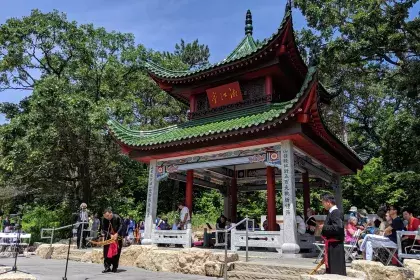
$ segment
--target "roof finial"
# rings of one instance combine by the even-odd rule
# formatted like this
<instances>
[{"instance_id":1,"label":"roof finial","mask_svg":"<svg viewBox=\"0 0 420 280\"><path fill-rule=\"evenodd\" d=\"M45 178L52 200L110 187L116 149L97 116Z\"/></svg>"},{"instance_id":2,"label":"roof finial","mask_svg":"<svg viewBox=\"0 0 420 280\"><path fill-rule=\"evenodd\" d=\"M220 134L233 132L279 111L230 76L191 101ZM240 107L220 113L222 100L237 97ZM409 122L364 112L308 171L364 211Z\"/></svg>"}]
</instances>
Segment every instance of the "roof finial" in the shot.
<instances>
[{"instance_id":1,"label":"roof finial","mask_svg":"<svg viewBox=\"0 0 420 280\"><path fill-rule=\"evenodd\" d=\"M293 10L292 9L292 3L293 5L292 0L287 0L286 8L286 12L289 11Z\"/></svg>"},{"instance_id":2,"label":"roof finial","mask_svg":"<svg viewBox=\"0 0 420 280\"><path fill-rule=\"evenodd\" d=\"M252 15L250 10L247 10L246 16L246 20L245 24L246 22L245 31L245 35L249 35L252 36L253 32L252 19Z\"/></svg>"}]
</instances>

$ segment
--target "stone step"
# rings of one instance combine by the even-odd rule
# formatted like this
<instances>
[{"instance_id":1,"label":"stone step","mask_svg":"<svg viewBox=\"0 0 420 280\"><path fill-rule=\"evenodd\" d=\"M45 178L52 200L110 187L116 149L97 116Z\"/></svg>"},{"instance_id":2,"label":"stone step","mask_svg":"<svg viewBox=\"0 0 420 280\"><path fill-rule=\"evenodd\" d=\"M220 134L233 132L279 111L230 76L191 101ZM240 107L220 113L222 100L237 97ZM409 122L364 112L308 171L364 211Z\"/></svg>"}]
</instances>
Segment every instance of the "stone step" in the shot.
<instances>
[{"instance_id":1,"label":"stone step","mask_svg":"<svg viewBox=\"0 0 420 280\"><path fill-rule=\"evenodd\" d=\"M250 271L243 272L232 270L234 271L228 271L228 279L231 280L233 279L238 280L299 280L301 276L293 276L281 274L275 274L256 272L248 272Z\"/></svg>"},{"instance_id":2,"label":"stone step","mask_svg":"<svg viewBox=\"0 0 420 280\"><path fill-rule=\"evenodd\" d=\"M280 275L295 276L299 277L299 276L304 274L308 274L312 271L314 267L310 267L301 265L293 264L269 264L257 262L235 262L233 271L238 272L251 272L267 274L272 275ZM324 273L324 268L320 268L317 273Z\"/></svg>"}]
</instances>

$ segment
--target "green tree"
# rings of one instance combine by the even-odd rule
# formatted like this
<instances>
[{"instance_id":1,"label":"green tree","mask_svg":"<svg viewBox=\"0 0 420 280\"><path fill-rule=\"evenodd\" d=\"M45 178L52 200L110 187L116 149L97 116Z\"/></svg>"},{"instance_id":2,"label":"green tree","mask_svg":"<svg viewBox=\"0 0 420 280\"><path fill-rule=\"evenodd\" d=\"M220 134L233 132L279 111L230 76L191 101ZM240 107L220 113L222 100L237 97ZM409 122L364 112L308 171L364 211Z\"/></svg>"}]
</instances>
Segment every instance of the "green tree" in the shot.
<instances>
[{"instance_id":1,"label":"green tree","mask_svg":"<svg viewBox=\"0 0 420 280\"><path fill-rule=\"evenodd\" d=\"M209 64L210 51L208 46L203 44L199 44L198 39L195 40L191 43L186 43L182 38L180 44L176 43L174 53L166 53L166 55L170 57L174 56L178 58L191 69L198 68L205 66Z\"/></svg>"},{"instance_id":2,"label":"green tree","mask_svg":"<svg viewBox=\"0 0 420 280\"><path fill-rule=\"evenodd\" d=\"M308 22L308 28L298 33L301 50L317 64L323 74L322 78L326 87L334 94L338 95L330 109L324 112L333 131L351 145L360 154L372 159L358 175L347 178L343 181L346 197L358 207L366 207L374 212L381 203L396 203L401 206L408 205L420 209L408 197L414 186L420 183L417 155L419 145L418 141L419 91L420 77L416 72L420 65L420 17L410 17L414 10L413 6L417 1L404 0L400 1L381 1L360 0L340 1L336 0L318 1L295 0L293 4L301 10ZM366 197L373 198L366 201Z\"/></svg>"},{"instance_id":3,"label":"green tree","mask_svg":"<svg viewBox=\"0 0 420 280\"><path fill-rule=\"evenodd\" d=\"M0 112L5 114L11 122L0 127L0 185L2 192L11 196L1 196L2 201L13 199L15 204L31 201L55 207L65 200L71 202L69 207L73 207L84 200L97 209L110 205L110 200L119 205L136 205L145 195L146 166L127 159L106 131L104 124L112 117L138 128L146 129L163 126L183 121L187 108L163 92L155 85L142 69L143 60L152 60L170 68L187 69L178 57L168 57L135 45L133 35L114 32L108 32L102 28L95 28L92 24L82 25L68 21L65 15L59 12L43 13L35 9L30 16L19 19L11 19L0 26L0 89L33 89L32 95L17 105L5 103L0 106ZM136 201L130 200L134 195L138 196Z\"/></svg>"}]
</instances>

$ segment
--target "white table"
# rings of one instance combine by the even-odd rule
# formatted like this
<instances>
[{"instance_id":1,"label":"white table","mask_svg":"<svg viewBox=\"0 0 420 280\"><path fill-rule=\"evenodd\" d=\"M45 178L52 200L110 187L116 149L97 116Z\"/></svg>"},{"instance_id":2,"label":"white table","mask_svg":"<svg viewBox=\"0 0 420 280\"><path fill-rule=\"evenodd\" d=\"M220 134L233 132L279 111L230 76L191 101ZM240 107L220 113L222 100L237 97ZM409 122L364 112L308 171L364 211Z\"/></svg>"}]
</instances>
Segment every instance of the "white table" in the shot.
<instances>
[{"instance_id":1,"label":"white table","mask_svg":"<svg viewBox=\"0 0 420 280\"><path fill-rule=\"evenodd\" d=\"M389 254L389 256L385 263L385 265L389 265L389 264L394 256L394 255L398 248L397 244L392 241L387 237L378 235L371 234L367 234L364 238L360 248L363 251L365 251L367 242L370 241L375 255L377 254L377 250L380 249L385 249Z\"/></svg>"}]
</instances>

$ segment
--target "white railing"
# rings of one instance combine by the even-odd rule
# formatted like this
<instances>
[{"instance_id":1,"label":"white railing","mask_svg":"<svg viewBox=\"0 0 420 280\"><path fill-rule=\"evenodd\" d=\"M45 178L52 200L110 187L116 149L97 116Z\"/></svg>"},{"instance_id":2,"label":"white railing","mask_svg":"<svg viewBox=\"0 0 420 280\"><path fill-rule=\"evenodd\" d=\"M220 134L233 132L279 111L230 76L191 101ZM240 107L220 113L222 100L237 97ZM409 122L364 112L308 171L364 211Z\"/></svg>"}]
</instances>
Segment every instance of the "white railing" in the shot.
<instances>
[{"instance_id":1,"label":"white railing","mask_svg":"<svg viewBox=\"0 0 420 280\"><path fill-rule=\"evenodd\" d=\"M152 243L155 244L169 244L182 245L186 247L187 248L191 248L192 244L192 233L191 224L187 224L187 229L185 230L157 230L155 229L155 225L153 225L152 236Z\"/></svg>"},{"instance_id":2,"label":"white railing","mask_svg":"<svg viewBox=\"0 0 420 280\"><path fill-rule=\"evenodd\" d=\"M241 247L250 246L248 247L263 248L273 248L280 252L281 252L281 247L283 244L283 231L255 231L248 233L246 231L233 229L231 235L231 246L233 251L237 250Z\"/></svg>"},{"instance_id":3,"label":"white railing","mask_svg":"<svg viewBox=\"0 0 420 280\"><path fill-rule=\"evenodd\" d=\"M56 231L70 228L74 227L78 228L80 224L88 224L88 222L79 222L77 223L60 227L56 228L42 228L41 231L41 239L50 239L50 246L52 246L54 238L54 235ZM83 232L84 231L91 231L88 229L83 229L80 233L82 236ZM51 232L50 235L43 235L47 232ZM80 242L82 242L82 238L80 238ZM79 244L79 247L81 247L81 244Z\"/></svg>"},{"instance_id":4,"label":"white railing","mask_svg":"<svg viewBox=\"0 0 420 280\"><path fill-rule=\"evenodd\" d=\"M248 244L249 224L250 220L252 223L252 229L254 232L254 226L255 224L253 219L249 219L247 216L246 218L242 220L238 223L236 224L232 224L231 227L224 230L216 230L216 242L215 246L224 246L225 251L224 266L224 279L227 280L227 260L228 240L228 236L229 232L231 232L231 236L233 236L233 231L236 230L236 227L244 223L245 223L246 228L244 232L245 232L245 236L246 258L246 262L248 262ZM218 234L220 233L224 234L224 243L220 243L218 240ZM230 245L233 246L233 244Z\"/></svg>"}]
</instances>

